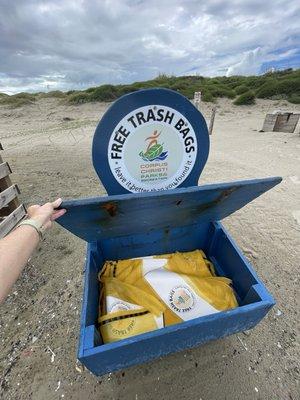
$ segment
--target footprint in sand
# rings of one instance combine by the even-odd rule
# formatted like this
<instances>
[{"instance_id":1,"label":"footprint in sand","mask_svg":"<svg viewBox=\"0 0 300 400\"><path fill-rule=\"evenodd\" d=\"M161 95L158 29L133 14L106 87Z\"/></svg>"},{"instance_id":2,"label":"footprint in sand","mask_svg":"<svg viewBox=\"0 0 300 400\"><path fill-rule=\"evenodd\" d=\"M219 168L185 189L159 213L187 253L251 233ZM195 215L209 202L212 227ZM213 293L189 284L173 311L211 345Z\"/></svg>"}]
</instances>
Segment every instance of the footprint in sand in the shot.
<instances>
[{"instance_id":1,"label":"footprint in sand","mask_svg":"<svg viewBox=\"0 0 300 400\"><path fill-rule=\"evenodd\" d=\"M295 184L300 184L300 180L298 176L291 176L289 177L291 181Z\"/></svg>"},{"instance_id":2,"label":"footprint in sand","mask_svg":"<svg viewBox=\"0 0 300 400\"><path fill-rule=\"evenodd\" d=\"M297 210L293 212L293 216L297 223L300 225L300 210Z\"/></svg>"}]
</instances>

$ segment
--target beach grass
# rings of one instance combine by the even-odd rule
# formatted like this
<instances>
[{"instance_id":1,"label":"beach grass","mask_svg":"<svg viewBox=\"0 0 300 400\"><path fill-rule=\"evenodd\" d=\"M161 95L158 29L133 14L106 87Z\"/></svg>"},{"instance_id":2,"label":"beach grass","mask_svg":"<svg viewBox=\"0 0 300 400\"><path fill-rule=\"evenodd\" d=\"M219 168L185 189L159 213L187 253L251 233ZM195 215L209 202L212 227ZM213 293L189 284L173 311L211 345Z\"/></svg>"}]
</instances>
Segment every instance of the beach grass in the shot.
<instances>
[{"instance_id":1,"label":"beach grass","mask_svg":"<svg viewBox=\"0 0 300 400\"><path fill-rule=\"evenodd\" d=\"M176 77L164 74L159 74L155 79L123 85L115 85L107 84L82 90L72 90L64 92L58 90L45 93L20 93L10 96L0 92L0 104L16 107L29 104L33 104L38 98L59 98L63 102L70 104L79 104L93 102L111 102L126 94L143 89L156 88L167 88L178 92L192 100L195 92L201 91L202 95L202 101L207 102L214 102L219 98L223 97L231 99L235 105L247 105L254 104L256 98L279 100L283 99L295 104L299 104L300 100L300 69L289 69L281 71L270 72L263 75L253 76L233 76L229 77L221 76L211 78L198 75Z\"/></svg>"},{"instance_id":2,"label":"beach grass","mask_svg":"<svg viewBox=\"0 0 300 400\"><path fill-rule=\"evenodd\" d=\"M234 100L234 104L238 105L247 104L253 104L255 98L276 99L284 99L294 103L298 103L300 95L300 69L296 70L289 69L257 76L245 76L217 77L211 78L200 76L182 76L178 77L161 74L156 78L151 80L124 85L104 85L87 89L82 91L72 91L67 97L68 102L74 104L89 102L110 102L125 94L139 90L157 87L162 87L176 91L191 99L194 97L194 93L198 91L202 91L202 101L209 102L214 102L217 98L224 97Z\"/></svg>"}]
</instances>

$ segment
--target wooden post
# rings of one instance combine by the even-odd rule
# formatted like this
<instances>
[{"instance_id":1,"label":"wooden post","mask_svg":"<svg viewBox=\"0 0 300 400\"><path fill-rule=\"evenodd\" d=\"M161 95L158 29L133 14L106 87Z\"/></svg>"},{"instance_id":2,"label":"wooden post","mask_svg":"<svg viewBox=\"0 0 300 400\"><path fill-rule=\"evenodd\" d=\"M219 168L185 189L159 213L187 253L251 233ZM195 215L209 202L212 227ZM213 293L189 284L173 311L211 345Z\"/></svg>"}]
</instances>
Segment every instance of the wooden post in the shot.
<instances>
[{"instance_id":1,"label":"wooden post","mask_svg":"<svg viewBox=\"0 0 300 400\"><path fill-rule=\"evenodd\" d=\"M194 95L194 103L195 107L199 110L200 109L201 97L201 91L197 92L195 92Z\"/></svg>"},{"instance_id":2,"label":"wooden post","mask_svg":"<svg viewBox=\"0 0 300 400\"><path fill-rule=\"evenodd\" d=\"M209 125L209 135L212 135L213 128L214 122L216 111L216 106L214 106L212 110L212 112Z\"/></svg>"}]
</instances>

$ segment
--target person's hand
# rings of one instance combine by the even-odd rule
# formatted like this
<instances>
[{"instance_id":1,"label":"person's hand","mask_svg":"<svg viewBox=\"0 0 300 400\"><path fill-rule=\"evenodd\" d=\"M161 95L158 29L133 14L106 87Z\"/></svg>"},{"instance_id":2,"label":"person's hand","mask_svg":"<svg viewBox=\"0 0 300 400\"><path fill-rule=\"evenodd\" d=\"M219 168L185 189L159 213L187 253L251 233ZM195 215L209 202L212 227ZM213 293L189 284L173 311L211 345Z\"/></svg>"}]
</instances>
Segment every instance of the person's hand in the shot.
<instances>
[{"instance_id":1,"label":"person's hand","mask_svg":"<svg viewBox=\"0 0 300 400\"><path fill-rule=\"evenodd\" d=\"M42 224L43 227L47 229L51 227L53 221L55 220L64 214L65 214L66 210L65 209L57 210L54 209L58 208L61 204L63 199L59 198L53 202L49 202L41 206L39 205L33 205L28 208L27 212L29 219L33 219Z\"/></svg>"}]
</instances>

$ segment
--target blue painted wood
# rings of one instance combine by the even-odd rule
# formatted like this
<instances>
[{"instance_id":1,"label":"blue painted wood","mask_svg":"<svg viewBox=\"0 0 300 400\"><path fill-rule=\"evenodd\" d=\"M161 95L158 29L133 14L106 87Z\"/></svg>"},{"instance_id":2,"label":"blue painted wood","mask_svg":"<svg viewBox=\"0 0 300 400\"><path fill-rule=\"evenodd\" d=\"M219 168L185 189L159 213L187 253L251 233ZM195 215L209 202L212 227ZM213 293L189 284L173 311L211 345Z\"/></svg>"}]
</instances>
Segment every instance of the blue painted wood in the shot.
<instances>
[{"instance_id":1,"label":"blue painted wood","mask_svg":"<svg viewBox=\"0 0 300 400\"><path fill-rule=\"evenodd\" d=\"M114 346L104 345L86 350L83 355L79 354L78 359L94 374L100 376L115 371L121 370L134 365L139 365L163 356L198 346L214 340L228 336L232 334L253 328L267 313L272 306L272 303L262 301L257 304L246 306L230 311L205 317L200 318L135 337L134 340L129 340L117 342Z\"/></svg>"},{"instance_id":2,"label":"blue painted wood","mask_svg":"<svg viewBox=\"0 0 300 400\"><path fill-rule=\"evenodd\" d=\"M182 251L188 251L197 247L206 248L208 238L210 233L207 229L207 224L194 224L181 227L175 227L170 229L158 228L153 227L150 231L137 234L130 234L126 236L105 238L98 242L98 247L105 259L117 259L139 257L153 255L153 251L155 248L156 254L162 254L168 252L176 252L180 247ZM193 235L190 234L192 229Z\"/></svg>"},{"instance_id":3,"label":"blue painted wood","mask_svg":"<svg viewBox=\"0 0 300 400\"><path fill-rule=\"evenodd\" d=\"M189 229L171 228L169 233L171 240L158 242L154 241L150 249L150 239L152 235L148 238L133 234L117 238L108 238L88 247L82 317L81 318L81 345L78 352L78 357L87 368L97 375L102 375L106 373L122 369L149 361L167 354L193 347L255 326L275 303L273 299L255 273L253 269L221 224L217 222L210 223L189 226ZM99 288L94 281L94 273L102 267L99 253L104 259L113 255L113 247L116 246L122 254L117 255L135 256L167 252L174 250L172 238L176 241L176 250L191 250L202 247L216 263L219 272L233 279L234 287L238 293L241 306L236 309L196 319L159 330L130 338L117 342L103 345L99 340L95 325L97 319L98 309ZM164 237L164 229L158 230L153 235L157 237Z\"/></svg>"},{"instance_id":4,"label":"blue painted wood","mask_svg":"<svg viewBox=\"0 0 300 400\"><path fill-rule=\"evenodd\" d=\"M59 219L58 223L79 237L89 242L132 234L140 234L149 233L154 229L167 229L212 221L222 220L280 182L282 178L268 178L200 186L169 191L101 197L96 198L66 201L60 206L67 209L67 213Z\"/></svg>"},{"instance_id":5,"label":"blue painted wood","mask_svg":"<svg viewBox=\"0 0 300 400\"><path fill-rule=\"evenodd\" d=\"M114 103L103 116L96 129L93 141L92 154L94 167L102 183L110 196L112 194L131 193L127 190L116 181L110 169L108 161L108 151L109 139L117 125L127 114L138 108L149 105L166 106L173 108L182 114L191 124L196 134L198 145L198 152L195 164L191 173L178 187L187 187L197 185L199 177L204 167L208 157L209 151L209 138L207 126L204 118L189 100L177 92L168 89L154 88L139 91L125 95L118 99Z\"/></svg>"}]
</instances>

